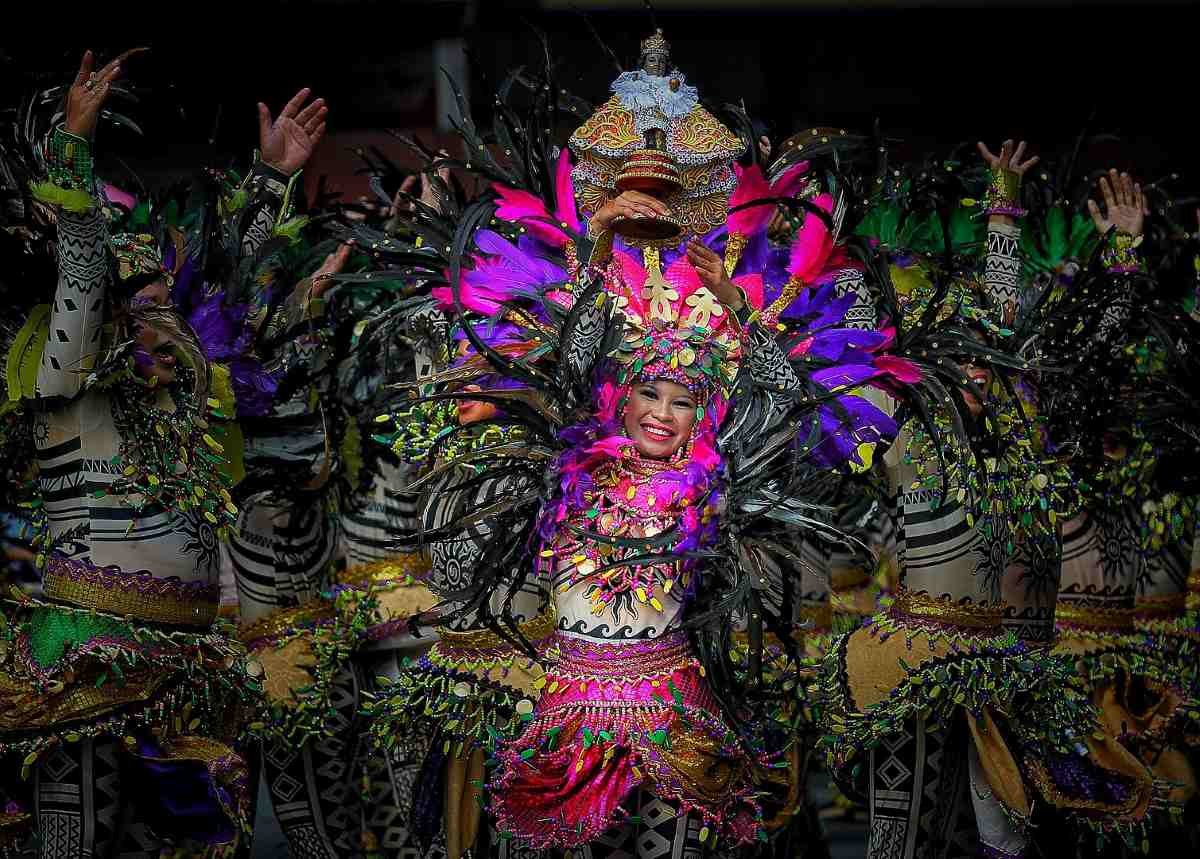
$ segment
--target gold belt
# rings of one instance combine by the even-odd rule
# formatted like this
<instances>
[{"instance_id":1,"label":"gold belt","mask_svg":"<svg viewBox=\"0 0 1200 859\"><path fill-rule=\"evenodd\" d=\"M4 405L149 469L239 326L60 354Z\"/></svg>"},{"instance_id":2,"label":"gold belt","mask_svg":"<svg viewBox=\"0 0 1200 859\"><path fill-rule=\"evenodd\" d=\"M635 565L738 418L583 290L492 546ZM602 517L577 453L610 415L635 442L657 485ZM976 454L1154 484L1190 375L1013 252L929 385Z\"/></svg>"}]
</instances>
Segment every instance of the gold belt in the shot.
<instances>
[{"instance_id":1,"label":"gold belt","mask_svg":"<svg viewBox=\"0 0 1200 859\"><path fill-rule=\"evenodd\" d=\"M463 631L455 631L439 628L439 637L448 647L456 649L476 649L485 650L512 646L510 641L506 640L492 630L486 629ZM531 620L518 624L518 630L525 639L532 642L545 638L554 631L556 618L553 611L546 611Z\"/></svg>"},{"instance_id":2,"label":"gold belt","mask_svg":"<svg viewBox=\"0 0 1200 859\"><path fill-rule=\"evenodd\" d=\"M1135 609L1131 607L1114 608L1085 606L1059 601L1055 609L1055 621L1066 625L1106 630L1120 631L1133 629L1134 625Z\"/></svg>"},{"instance_id":3,"label":"gold belt","mask_svg":"<svg viewBox=\"0 0 1200 859\"><path fill-rule=\"evenodd\" d=\"M244 627L240 632L239 636L243 642L248 643L266 639L275 638L288 633L298 626L310 623L318 623L334 618L334 607L329 601L316 600L303 605L278 609Z\"/></svg>"},{"instance_id":4,"label":"gold belt","mask_svg":"<svg viewBox=\"0 0 1200 859\"><path fill-rule=\"evenodd\" d=\"M161 624L201 627L211 626L219 612L219 589L207 584L182 582L177 579L159 579L148 573L126 573L114 567L99 567L79 561L51 558L43 579L43 594L50 600L123 617Z\"/></svg>"},{"instance_id":5,"label":"gold belt","mask_svg":"<svg viewBox=\"0 0 1200 859\"><path fill-rule=\"evenodd\" d=\"M404 553L395 557L355 566L341 571L337 576L337 583L353 587L364 588L370 585L383 586L405 584L411 579L422 576L431 569L430 559L422 553Z\"/></svg>"},{"instance_id":6,"label":"gold belt","mask_svg":"<svg viewBox=\"0 0 1200 859\"><path fill-rule=\"evenodd\" d=\"M960 603L949 597L935 597L923 592L914 592L902 587L896 594L890 612L918 619L930 620L952 626L982 629L1000 626L1004 610L1003 605Z\"/></svg>"},{"instance_id":7,"label":"gold belt","mask_svg":"<svg viewBox=\"0 0 1200 859\"><path fill-rule=\"evenodd\" d=\"M1134 609L1136 620L1147 621L1159 620L1182 614L1186 611L1187 593L1182 592L1172 594L1137 598Z\"/></svg>"}]
</instances>

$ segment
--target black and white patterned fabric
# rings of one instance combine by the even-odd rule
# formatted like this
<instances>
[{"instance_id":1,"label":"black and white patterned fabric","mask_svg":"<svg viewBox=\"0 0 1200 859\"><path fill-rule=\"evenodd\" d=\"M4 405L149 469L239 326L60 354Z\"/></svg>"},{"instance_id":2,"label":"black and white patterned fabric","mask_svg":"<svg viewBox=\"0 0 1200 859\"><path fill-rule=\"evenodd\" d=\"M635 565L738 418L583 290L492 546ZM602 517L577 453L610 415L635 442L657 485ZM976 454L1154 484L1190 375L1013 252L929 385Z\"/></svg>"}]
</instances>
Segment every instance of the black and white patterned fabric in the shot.
<instances>
[{"instance_id":1,"label":"black and white patterned fabric","mask_svg":"<svg viewBox=\"0 0 1200 859\"><path fill-rule=\"evenodd\" d=\"M848 309L843 323L844 327L866 330L875 330L878 326L878 313L876 303L867 285L862 271L852 268L847 268L834 273L834 283L838 298L853 293L856 298Z\"/></svg>"},{"instance_id":2,"label":"black and white patterned fabric","mask_svg":"<svg viewBox=\"0 0 1200 859\"><path fill-rule=\"evenodd\" d=\"M163 846L139 816L128 791L122 790L125 779L119 740L86 738L74 743L61 744L48 753L37 768L35 779L35 810L38 822L37 855L40 859L157 859Z\"/></svg>"},{"instance_id":3,"label":"black and white patterned fabric","mask_svg":"<svg viewBox=\"0 0 1200 859\"><path fill-rule=\"evenodd\" d=\"M978 825L981 802L985 807L982 814L991 821L991 811L986 801L969 791L970 774L967 731L964 723L932 729L920 719L905 724L903 728L886 739L870 755L869 784L869 802L871 821L867 854L868 859L965 859L978 855Z\"/></svg>"},{"instance_id":4,"label":"black and white patterned fabric","mask_svg":"<svg viewBox=\"0 0 1200 859\"><path fill-rule=\"evenodd\" d=\"M1020 227L1014 224L989 223L987 235L987 250L984 273L984 283L993 307L998 309L1006 322L1011 320L1016 313L1020 292L1021 282Z\"/></svg>"},{"instance_id":5,"label":"black and white patterned fabric","mask_svg":"<svg viewBox=\"0 0 1200 859\"><path fill-rule=\"evenodd\" d=\"M323 738L298 745L281 739L263 747L263 775L276 815L288 841L290 856L294 859L339 859L365 856L359 770L355 765L361 740L361 718L358 712L361 678L353 666L347 666L339 673L331 688L330 728Z\"/></svg>"},{"instance_id":6,"label":"black and white patterned fabric","mask_svg":"<svg viewBox=\"0 0 1200 859\"><path fill-rule=\"evenodd\" d=\"M227 550L234 570L242 624L252 623L278 609L301 605L317 598L332 585L333 562L338 548L339 522L328 496L322 493L312 493L289 502L268 491L249 498L242 505L236 528L231 535Z\"/></svg>"},{"instance_id":7,"label":"black and white patterned fabric","mask_svg":"<svg viewBox=\"0 0 1200 859\"><path fill-rule=\"evenodd\" d=\"M105 291L108 285L107 237L102 216L96 210L84 215L59 212L59 280L51 313L49 333L38 374L39 407L34 431L40 488L51 532L61 554L103 567L113 566L131 573L149 573L160 578L175 577L183 581L215 582L218 574L216 533L212 526L197 516L150 506L136 516L125 495L105 493L120 475L120 434L108 392L82 389L83 378L98 358L104 322ZM170 395L165 389L158 392L159 405L170 408Z\"/></svg>"}]
</instances>

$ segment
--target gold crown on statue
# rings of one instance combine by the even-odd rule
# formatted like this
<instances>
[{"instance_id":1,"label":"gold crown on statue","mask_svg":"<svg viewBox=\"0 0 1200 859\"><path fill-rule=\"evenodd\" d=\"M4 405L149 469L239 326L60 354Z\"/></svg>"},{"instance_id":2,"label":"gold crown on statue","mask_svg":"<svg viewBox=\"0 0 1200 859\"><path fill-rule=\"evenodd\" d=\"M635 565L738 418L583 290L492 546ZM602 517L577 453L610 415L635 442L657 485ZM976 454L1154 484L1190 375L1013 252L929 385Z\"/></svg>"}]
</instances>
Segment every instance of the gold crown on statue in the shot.
<instances>
[{"instance_id":1,"label":"gold crown on statue","mask_svg":"<svg viewBox=\"0 0 1200 859\"><path fill-rule=\"evenodd\" d=\"M651 55L670 56L670 45L664 37L662 29L658 28L653 34L641 42L641 56L644 57Z\"/></svg>"}]
</instances>

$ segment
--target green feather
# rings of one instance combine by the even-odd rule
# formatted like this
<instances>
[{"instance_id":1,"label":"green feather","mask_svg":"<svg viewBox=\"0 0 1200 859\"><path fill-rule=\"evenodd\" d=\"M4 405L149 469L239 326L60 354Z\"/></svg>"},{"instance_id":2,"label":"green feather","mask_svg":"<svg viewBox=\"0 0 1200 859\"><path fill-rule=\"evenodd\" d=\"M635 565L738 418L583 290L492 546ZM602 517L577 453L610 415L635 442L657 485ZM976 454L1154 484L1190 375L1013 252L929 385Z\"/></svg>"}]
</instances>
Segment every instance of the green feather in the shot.
<instances>
[{"instance_id":1,"label":"green feather","mask_svg":"<svg viewBox=\"0 0 1200 859\"><path fill-rule=\"evenodd\" d=\"M66 189L48 181L32 182L30 186L32 195L40 201L48 205L57 207L69 212L80 214L90 211L95 206L95 201L91 194L82 189Z\"/></svg>"},{"instance_id":2,"label":"green feather","mask_svg":"<svg viewBox=\"0 0 1200 859\"><path fill-rule=\"evenodd\" d=\"M50 304L42 304L34 307L25 323L17 333L8 354L5 369L8 397L10 401L35 398L36 394L37 375L45 342L48 335L51 310Z\"/></svg>"},{"instance_id":3,"label":"green feather","mask_svg":"<svg viewBox=\"0 0 1200 859\"><path fill-rule=\"evenodd\" d=\"M309 218L306 216L299 216L287 220L280 223L275 226L274 235L284 237L292 241L298 241L304 228L308 224Z\"/></svg>"}]
</instances>

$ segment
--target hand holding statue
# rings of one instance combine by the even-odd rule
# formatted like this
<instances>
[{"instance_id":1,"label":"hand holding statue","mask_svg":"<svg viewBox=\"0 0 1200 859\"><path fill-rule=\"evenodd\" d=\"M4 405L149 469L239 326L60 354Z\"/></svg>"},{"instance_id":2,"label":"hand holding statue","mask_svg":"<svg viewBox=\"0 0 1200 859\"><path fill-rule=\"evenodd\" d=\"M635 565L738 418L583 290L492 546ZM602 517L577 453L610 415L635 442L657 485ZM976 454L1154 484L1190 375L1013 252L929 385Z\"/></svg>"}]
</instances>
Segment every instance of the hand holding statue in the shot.
<instances>
[{"instance_id":1,"label":"hand holding statue","mask_svg":"<svg viewBox=\"0 0 1200 859\"><path fill-rule=\"evenodd\" d=\"M742 292L734 285L726 272L722 258L696 238L692 238L688 243L686 251L688 260L695 269L703 285L724 305L734 312L740 311L744 303Z\"/></svg>"},{"instance_id":2,"label":"hand holding statue","mask_svg":"<svg viewBox=\"0 0 1200 859\"><path fill-rule=\"evenodd\" d=\"M642 192L630 190L623 192L600 208L592 217L589 227L594 235L611 229L612 223L619 218L628 218L670 216L670 209L666 204L656 198Z\"/></svg>"}]
</instances>

